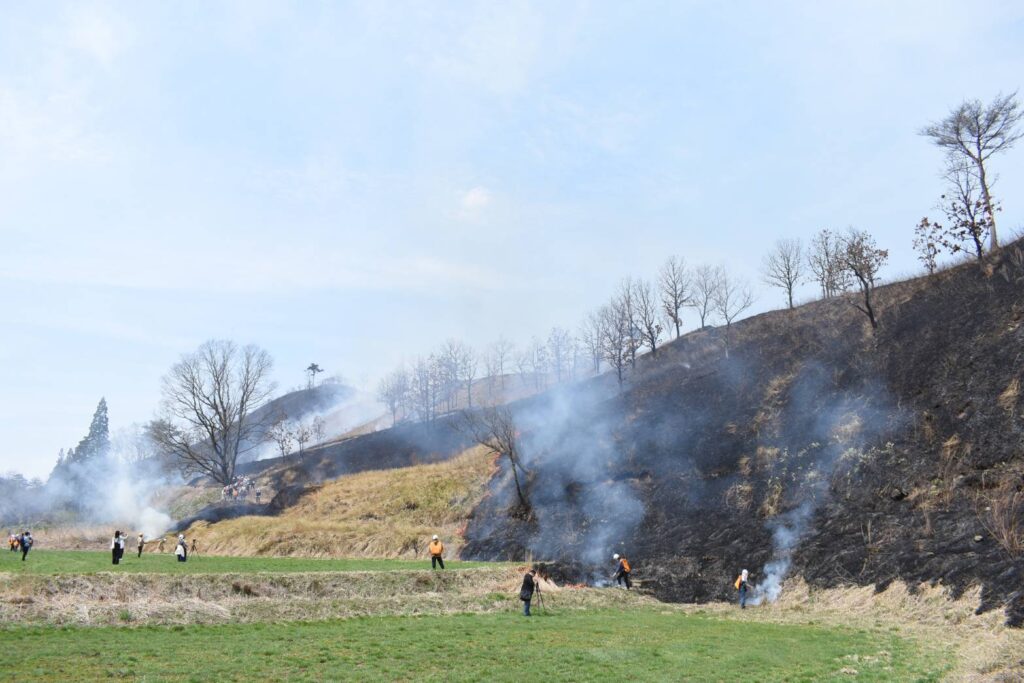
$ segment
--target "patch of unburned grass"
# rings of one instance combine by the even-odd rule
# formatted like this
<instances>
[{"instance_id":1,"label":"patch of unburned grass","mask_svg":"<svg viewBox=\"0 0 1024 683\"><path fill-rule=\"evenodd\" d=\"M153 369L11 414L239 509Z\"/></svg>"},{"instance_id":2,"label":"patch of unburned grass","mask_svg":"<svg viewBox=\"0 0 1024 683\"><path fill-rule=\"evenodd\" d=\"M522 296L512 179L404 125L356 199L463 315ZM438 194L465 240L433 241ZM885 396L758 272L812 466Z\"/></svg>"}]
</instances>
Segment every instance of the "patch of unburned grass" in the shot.
<instances>
[{"instance_id":1,"label":"patch of unburned grass","mask_svg":"<svg viewBox=\"0 0 1024 683\"><path fill-rule=\"evenodd\" d=\"M76 629L20 628L0 631L0 649L18 653L18 675L34 681L73 681L125 676L143 680L291 681L354 680L520 681L525 680L793 680L937 680L947 663L923 656L914 644L886 631L732 621L647 608L618 611L550 611L527 620L511 607L503 613L420 617L371 617L334 621L210 626Z\"/></svg>"},{"instance_id":2,"label":"patch of unburned grass","mask_svg":"<svg viewBox=\"0 0 1024 683\"><path fill-rule=\"evenodd\" d=\"M201 521L184 532L188 539L198 538L201 548L223 555L266 555L324 557L422 557L433 534L439 534L445 542L448 557L456 556L462 544L461 534L470 514L485 494L494 469L493 459L477 447L453 459L440 463L346 475L309 491L294 505L276 517L250 516L209 524Z\"/></svg>"}]
</instances>

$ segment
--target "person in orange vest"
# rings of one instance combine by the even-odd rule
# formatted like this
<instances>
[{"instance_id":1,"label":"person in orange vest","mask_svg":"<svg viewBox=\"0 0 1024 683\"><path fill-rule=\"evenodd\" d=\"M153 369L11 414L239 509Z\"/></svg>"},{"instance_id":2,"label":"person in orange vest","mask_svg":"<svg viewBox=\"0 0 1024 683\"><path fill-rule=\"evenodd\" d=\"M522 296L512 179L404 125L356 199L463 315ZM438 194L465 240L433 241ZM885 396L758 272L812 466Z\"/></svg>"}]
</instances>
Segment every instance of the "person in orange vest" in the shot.
<instances>
[{"instance_id":1,"label":"person in orange vest","mask_svg":"<svg viewBox=\"0 0 1024 683\"><path fill-rule=\"evenodd\" d=\"M748 570L743 569L734 584L735 587L738 591L741 609L745 609L745 606L749 587L748 584Z\"/></svg>"},{"instance_id":2,"label":"person in orange vest","mask_svg":"<svg viewBox=\"0 0 1024 683\"><path fill-rule=\"evenodd\" d=\"M617 562L616 570L612 578L617 580L618 584L621 585L625 584L626 590L631 589L632 584L630 578L631 568L627 558L616 553L613 556L613 560Z\"/></svg>"},{"instance_id":3,"label":"person in orange vest","mask_svg":"<svg viewBox=\"0 0 1024 683\"><path fill-rule=\"evenodd\" d=\"M431 557L431 561L432 569L436 569L438 564L442 570L445 569L443 560L444 546L436 534L432 536L432 540L428 547L428 550Z\"/></svg>"}]
</instances>

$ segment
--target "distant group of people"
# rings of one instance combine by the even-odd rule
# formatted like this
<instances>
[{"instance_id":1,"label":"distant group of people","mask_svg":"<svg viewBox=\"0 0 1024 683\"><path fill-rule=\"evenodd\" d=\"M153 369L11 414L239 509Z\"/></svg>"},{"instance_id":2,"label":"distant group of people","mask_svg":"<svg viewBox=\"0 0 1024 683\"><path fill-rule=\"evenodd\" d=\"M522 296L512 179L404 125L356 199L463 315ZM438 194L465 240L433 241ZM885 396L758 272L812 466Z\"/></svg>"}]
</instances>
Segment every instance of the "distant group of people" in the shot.
<instances>
[{"instance_id":1,"label":"distant group of people","mask_svg":"<svg viewBox=\"0 0 1024 683\"><path fill-rule=\"evenodd\" d=\"M127 535L116 529L110 545L112 556L112 563L117 566L123 558L127 541ZM174 553L180 562L187 562L188 555L197 552L197 540L193 537L190 548L183 534L179 534L176 543ZM137 537L137 557L141 558L146 544L144 534L140 532ZM161 554L165 552L166 538L161 537L158 543L157 552Z\"/></svg>"},{"instance_id":2,"label":"distant group of people","mask_svg":"<svg viewBox=\"0 0 1024 683\"><path fill-rule=\"evenodd\" d=\"M26 530L19 534L12 532L9 535L9 552L17 552L20 550L22 554L22 561L25 561L27 555L34 544L34 540L30 531Z\"/></svg>"},{"instance_id":3,"label":"distant group of people","mask_svg":"<svg viewBox=\"0 0 1024 683\"><path fill-rule=\"evenodd\" d=\"M244 476L237 476L230 484L226 485L222 488L222 502L236 502L243 501L247 498L249 494L253 494L257 504L261 503L262 495L262 491L250 477Z\"/></svg>"}]
</instances>

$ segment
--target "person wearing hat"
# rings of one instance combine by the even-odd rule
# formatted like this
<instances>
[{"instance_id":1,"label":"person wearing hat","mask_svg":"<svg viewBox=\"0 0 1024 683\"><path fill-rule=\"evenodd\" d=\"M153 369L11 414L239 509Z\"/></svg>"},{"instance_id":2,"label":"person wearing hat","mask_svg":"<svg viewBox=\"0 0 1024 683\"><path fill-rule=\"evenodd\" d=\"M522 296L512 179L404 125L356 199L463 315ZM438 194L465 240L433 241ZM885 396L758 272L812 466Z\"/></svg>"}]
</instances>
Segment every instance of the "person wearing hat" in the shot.
<instances>
[{"instance_id":1,"label":"person wearing hat","mask_svg":"<svg viewBox=\"0 0 1024 683\"><path fill-rule=\"evenodd\" d=\"M179 533L175 553L179 562L186 562L187 560L188 550L184 535Z\"/></svg>"},{"instance_id":2,"label":"person wearing hat","mask_svg":"<svg viewBox=\"0 0 1024 683\"><path fill-rule=\"evenodd\" d=\"M431 557L431 561L432 569L436 569L438 564L442 570L445 569L443 560L444 546L436 534L432 536L432 540L428 547L428 551Z\"/></svg>"},{"instance_id":3,"label":"person wearing hat","mask_svg":"<svg viewBox=\"0 0 1024 683\"><path fill-rule=\"evenodd\" d=\"M531 616L530 611L531 602L536 586L535 578L536 572L536 568L531 568L524 576L520 594L520 600L524 602L523 614L528 617Z\"/></svg>"},{"instance_id":4,"label":"person wearing hat","mask_svg":"<svg viewBox=\"0 0 1024 683\"><path fill-rule=\"evenodd\" d=\"M612 558L617 564L616 570L612 578L616 580L621 585L625 584L626 590L631 589L632 584L630 578L631 568L627 558L615 553Z\"/></svg>"}]
</instances>

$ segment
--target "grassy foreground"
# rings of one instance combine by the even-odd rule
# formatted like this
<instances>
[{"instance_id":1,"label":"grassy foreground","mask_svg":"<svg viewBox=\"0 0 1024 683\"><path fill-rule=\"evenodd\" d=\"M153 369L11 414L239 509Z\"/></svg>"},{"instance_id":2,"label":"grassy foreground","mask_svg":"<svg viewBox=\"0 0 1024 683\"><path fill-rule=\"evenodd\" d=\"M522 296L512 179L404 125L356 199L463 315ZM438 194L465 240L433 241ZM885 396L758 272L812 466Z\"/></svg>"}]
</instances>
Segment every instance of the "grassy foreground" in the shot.
<instances>
[{"instance_id":1,"label":"grassy foreground","mask_svg":"<svg viewBox=\"0 0 1024 683\"><path fill-rule=\"evenodd\" d=\"M0 630L0 651L18 653L18 665L10 670L16 680L49 681L95 680L112 677L151 681L446 680L783 680L787 681L854 680L938 680L947 663L922 654L914 645L888 632L723 620L648 607L624 611L572 611L525 618L513 613L415 617L370 617L318 622L176 627L100 628L18 627Z\"/></svg>"},{"instance_id":2,"label":"grassy foreground","mask_svg":"<svg viewBox=\"0 0 1024 683\"><path fill-rule=\"evenodd\" d=\"M9 552L5 549L0 555L0 572L35 574L87 574L100 572L166 574L186 574L312 572L430 570L430 560L378 559L335 559L209 556L197 554L184 563L177 562L175 555L144 553L141 559L128 552L119 565L113 566L109 552L40 550L31 550L26 561L22 563L20 553ZM491 563L471 562L453 560L445 562L447 570L498 566Z\"/></svg>"}]
</instances>

